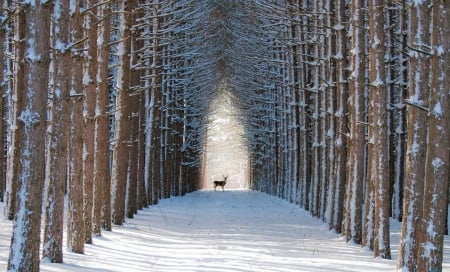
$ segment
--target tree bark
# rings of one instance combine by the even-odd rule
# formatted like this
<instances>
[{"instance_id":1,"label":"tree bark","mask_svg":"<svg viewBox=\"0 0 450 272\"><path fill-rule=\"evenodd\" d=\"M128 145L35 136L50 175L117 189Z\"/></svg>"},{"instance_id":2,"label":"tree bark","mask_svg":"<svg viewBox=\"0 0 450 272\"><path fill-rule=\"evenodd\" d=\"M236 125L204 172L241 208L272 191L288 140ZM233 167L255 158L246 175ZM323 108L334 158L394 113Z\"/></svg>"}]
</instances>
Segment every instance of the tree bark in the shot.
<instances>
[{"instance_id":1,"label":"tree bark","mask_svg":"<svg viewBox=\"0 0 450 272\"><path fill-rule=\"evenodd\" d=\"M351 64L349 80L349 137L348 141L349 145L347 165L347 176L346 211L346 240L352 239L355 243L360 244L362 236L362 218L364 174L365 164L365 151L366 147L365 140L365 94L366 90L365 83L365 44L366 36L364 30L366 16L364 12L365 0L352 0L350 14L351 22L351 26L350 30L352 34L350 51L351 53Z\"/></svg>"},{"instance_id":2,"label":"tree bark","mask_svg":"<svg viewBox=\"0 0 450 272\"><path fill-rule=\"evenodd\" d=\"M4 201L5 181L5 174L4 170L6 163L6 157L4 156L5 144L5 106L4 102L5 94L5 90L7 90L7 85L5 81L5 71L7 71L7 66L5 65L7 62L5 58L6 47L5 45L6 41L7 33L6 27L2 26L0 29L0 82L1 80L0 89L0 151L3 151L0 154L0 201L2 202ZM4 1L0 1L0 16L5 17Z\"/></svg>"},{"instance_id":3,"label":"tree bark","mask_svg":"<svg viewBox=\"0 0 450 272\"><path fill-rule=\"evenodd\" d=\"M428 100L429 113L428 116L428 136L426 158L426 178L423 202L423 211L424 225L421 229L424 233L425 239L421 244L421 249L417 257L418 259L418 271L442 271L444 236L448 203L448 190L450 178L449 167L450 151L449 153L450 143L450 68L449 64L450 58L450 44L449 40L450 30L449 31L450 2L441 0L433 2L432 19L433 17L431 49L432 47L431 72L431 79L430 94Z\"/></svg>"},{"instance_id":4,"label":"tree bark","mask_svg":"<svg viewBox=\"0 0 450 272\"><path fill-rule=\"evenodd\" d=\"M410 12L408 25L409 43L410 50L409 71L410 78L409 85L408 132L407 138L406 169L403 213L400 245L399 249L398 264L398 269L407 269L410 271L418 271L418 260L417 255L420 249L420 243L425 240L421 233L422 227L423 204L426 156L427 128L427 113L423 108L429 95L428 86L429 80L428 73L424 72L429 70L429 56L421 50L422 45L430 45L429 33L430 17L431 12L430 7L430 1L426 0L421 2L416 2L410 8Z\"/></svg>"},{"instance_id":5,"label":"tree bark","mask_svg":"<svg viewBox=\"0 0 450 272\"><path fill-rule=\"evenodd\" d=\"M83 47L83 43L79 43L72 48L72 55L71 88L70 93L71 101L70 124L69 155L69 173L67 191L68 196L67 205L67 236L68 248L71 252L84 254L85 233L83 212L84 202L83 167L83 138L84 134L83 111L83 100L84 98L82 77L78 76L83 74L83 58L81 54ZM77 0L72 4L76 5L70 7L72 12L71 17L71 42L74 44L82 40L84 36L83 21L81 10L85 5L84 0Z\"/></svg>"},{"instance_id":6,"label":"tree bark","mask_svg":"<svg viewBox=\"0 0 450 272\"><path fill-rule=\"evenodd\" d=\"M91 11L84 15L85 35L88 39L85 43L87 49L87 53L84 57L83 70L84 75L83 78L84 104L83 117L84 121L83 152L83 174L84 196L83 214L85 227L85 243L92 244L94 193L93 188L94 184L94 173L95 123L96 89L97 59L97 32L96 9L94 7L98 1L94 0L86 0L86 6Z\"/></svg>"},{"instance_id":7,"label":"tree bark","mask_svg":"<svg viewBox=\"0 0 450 272\"><path fill-rule=\"evenodd\" d=\"M369 70L369 89L373 104L372 111L369 111L369 124L372 131L374 153L371 159L371 166L376 169L370 169L374 174L374 226L374 257L380 257L387 259L391 259L390 246L390 231L389 226L390 204L389 191L390 193L389 174L389 155L387 147L388 143L387 130L388 126L387 117L388 110L387 105L386 75L385 66L385 19L384 0L369 0L369 29L370 35L369 58L370 69Z\"/></svg>"},{"instance_id":8,"label":"tree bark","mask_svg":"<svg viewBox=\"0 0 450 272\"><path fill-rule=\"evenodd\" d=\"M348 125L348 84L346 67L348 66L347 57L347 28L343 25L347 20L345 13L346 7L346 0L337 0L335 4L335 21L334 28L336 32L336 70L336 87L337 91L336 98L336 113L335 111L336 123L335 162L334 169L336 182L335 189L335 197L333 222L333 226L338 234L342 232L344 209L345 208L344 203L346 188L345 189L346 181L347 147Z\"/></svg>"},{"instance_id":9,"label":"tree bark","mask_svg":"<svg viewBox=\"0 0 450 272\"><path fill-rule=\"evenodd\" d=\"M50 124L49 125L49 142L47 154L46 177L45 179L47 194L45 213L45 226L43 246L43 257L54 263L63 263L63 236L64 214L64 199L66 184L67 173L68 137L70 104L70 77L66 76L71 73L71 59L69 45L69 2L57 0L54 5L53 20L53 48L55 48L53 55L53 66L52 89L53 93Z\"/></svg>"},{"instance_id":10,"label":"tree bark","mask_svg":"<svg viewBox=\"0 0 450 272\"><path fill-rule=\"evenodd\" d=\"M93 221L93 233L97 236L101 235L101 228L111 231L111 218L110 165L110 139L109 134L110 130L109 119L110 115L109 100L110 94L108 78L109 76L108 66L109 62L109 49L108 45L110 38L110 9L109 5L103 5L98 8L97 14L101 21L98 27L97 50L98 63L96 96L96 100L94 137L95 141L94 148L94 181L93 192L94 196Z\"/></svg>"},{"instance_id":11,"label":"tree bark","mask_svg":"<svg viewBox=\"0 0 450 272\"><path fill-rule=\"evenodd\" d=\"M129 167L128 148L128 144L130 132L130 118L131 108L129 96L131 92L130 87L130 58L129 54L131 47L131 12L134 5L134 1L129 1L121 0L120 5L119 35L121 40L118 46L117 52L118 60L118 66L116 82L116 104L115 121L112 170L111 174L112 220L113 224L120 225L124 222L125 212L127 179Z\"/></svg>"},{"instance_id":12,"label":"tree bark","mask_svg":"<svg viewBox=\"0 0 450 272\"><path fill-rule=\"evenodd\" d=\"M15 212L10 251L8 262L8 271L39 271L39 255L41 228L41 215L43 191L45 151L46 111L48 88L49 66L50 25L51 7L38 1L32 1L17 8L15 15L15 40L18 41L16 54L17 58L16 65L20 66L21 74L15 74L15 80L23 82L19 85L15 85L14 95L21 98L17 105L17 142L15 151L18 159L17 169L18 177L18 192Z\"/></svg>"}]
</instances>

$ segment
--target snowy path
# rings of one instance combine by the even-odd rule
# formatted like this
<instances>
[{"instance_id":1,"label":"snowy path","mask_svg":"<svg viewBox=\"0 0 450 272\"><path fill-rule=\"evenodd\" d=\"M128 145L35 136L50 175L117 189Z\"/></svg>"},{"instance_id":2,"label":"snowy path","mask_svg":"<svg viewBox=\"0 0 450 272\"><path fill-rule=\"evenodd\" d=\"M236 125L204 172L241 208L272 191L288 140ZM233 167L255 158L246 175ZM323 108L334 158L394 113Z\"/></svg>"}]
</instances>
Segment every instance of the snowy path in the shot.
<instances>
[{"instance_id":1,"label":"snowy path","mask_svg":"<svg viewBox=\"0 0 450 272\"><path fill-rule=\"evenodd\" d=\"M296 206L279 199L261 193L250 191L227 191L223 192L199 191L185 196L163 200L159 204L139 212L134 219L128 219L124 227L113 227L113 232L104 232L102 238L94 238L94 245L86 245L86 255L79 255L65 252L65 264L41 264L41 271L55 272L60 271L207 271L309 271L313 272L326 271L395 271L395 260L373 260L370 252L366 252L356 245L346 245L342 237L327 230L324 224ZM0 270L5 270L9 239L5 232L10 222L2 221L1 226L0 245ZM450 271L450 266L446 264L444 271ZM396 257L396 246L392 257Z\"/></svg>"}]
</instances>

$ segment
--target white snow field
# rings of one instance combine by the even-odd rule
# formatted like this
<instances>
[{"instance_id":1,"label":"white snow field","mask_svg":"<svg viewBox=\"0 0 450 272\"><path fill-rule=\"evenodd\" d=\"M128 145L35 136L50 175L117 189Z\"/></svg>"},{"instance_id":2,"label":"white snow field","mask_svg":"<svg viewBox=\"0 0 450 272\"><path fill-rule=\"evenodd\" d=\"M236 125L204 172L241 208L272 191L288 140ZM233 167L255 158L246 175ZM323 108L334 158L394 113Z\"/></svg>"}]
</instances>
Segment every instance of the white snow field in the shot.
<instances>
[{"instance_id":1,"label":"white snow field","mask_svg":"<svg viewBox=\"0 0 450 272\"><path fill-rule=\"evenodd\" d=\"M161 200L159 204L140 211L134 219L130 219L122 226L114 226L112 232L104 232L102 237L94 238L94 243L86 246L84 255L65 252L63 264L41 263L41 271L55 272L64 271L184 271L241 271L306 271L314 272L331 271L335 272L346 271L395 271L400 227L399 223L392 223L392 242L393 260L374 259L371 252L363 249L358 245L346 243L343 237L329 230L324 222L310 216L307 212L295 205L263 193L244 190L220 191L202 190L184 196ZM9 249L11 223L3 219L0 223L0 270L5 271ZM450 242L447 238L445 246L445 258L444 271L450 271Z\"/></svg>"}]
</instances>

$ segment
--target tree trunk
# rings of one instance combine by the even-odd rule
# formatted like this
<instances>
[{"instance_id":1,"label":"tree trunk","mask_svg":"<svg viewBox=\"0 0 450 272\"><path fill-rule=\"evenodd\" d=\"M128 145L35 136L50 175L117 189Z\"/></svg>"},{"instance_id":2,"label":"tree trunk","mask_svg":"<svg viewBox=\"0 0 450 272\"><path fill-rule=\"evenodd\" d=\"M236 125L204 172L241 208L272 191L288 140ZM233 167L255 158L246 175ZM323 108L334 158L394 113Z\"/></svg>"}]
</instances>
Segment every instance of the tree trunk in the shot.
<instances>
[{"instance_id":1,"label":"tree trunk","mask_svg":"<svg viewBox=\"0 0 450 272\"><path fill-rule=\"evenodd\" d=\"M84 45L80 43L72 48L72 55L71 88L70 93L71 99L71 103L69 153L69 169L67 211L67 233L68 249L73 252L83 254L84 252L85 233L83 213L84 200L83 181L83 131L84 127L83 120L83 98L84 98L82 77L78 76L83 74L83 58L81 54ZM83 24L83 17L80 10L85 6L83 0L78 0L74 3L75 7L71 6L71 10L73 11L71 24L72 44L82 40L84 35Z\"/></svg>"},{"instance_id":2,"label":"tree trunk","mask_svg":"<svg viewBox=\"0 0 450 272\"><path fill-rule=\"evenodd\" d=\"M112 207L112 220L113 224L120 225L124 222L125 212L127 179L129 167L128 162L128 144L130 132L130 127L129 120L131 111L130 98L130 58L129 54L131 47L131 29L132 19L131 12L134 5L134 1L128 1L122 0L120 3L120 9L121 11L119 25L119 33L121 42L118 45L118 63L116 85L116 104L114 137L113 156L111 177Z\"/></svg>"},{"instance_id":3,"label":"tree trunk","mask_svg":"<svg viewBox=\"0 0 450 272\"><path fill-rule=\"evenodd\" d=\"M387 259L391 259L390 246L390 236L389 223L390 207L389 194L390 190L389 177L389 161L387 129L388 128L387 115L388 111L387 104L386 76L385 65L385 19L384 0L369 0L369 29L370 35L369 58L370 67L369 72L369 85L373 106L370 112L371 120L369 121L370 129L372 130L374 154L371 158L371 166L375 168L370 170L374 173L374 232L374 257L380 257Z\"/></svg>"},{"instance_id":4,"label":"tree trunk","mask_svg":"<svg viewBox=\"0 0 450 272\"><path fill-rule=\"evenodd\" d=\"M0 152L1 150L0 157L0 201L2 202L4 201L5 181L5 173L4 171L6 163L6 157L4 156L5 144L5 113L5 107L4 103L5 91L7 89L7 85L5 82L5 71L7 71L5 55L6 49L6 37L7 33L6 29L3 25L0 29L0 80L2 83L0 86ZM5 17L4 5L4 1L0 1L0 16Z\"/></svg>"},{"instance_id":5,"label":"tree trunk","mask_svg":"<svg viewBox=\"0 0 450 272\"><path fill-rule=\"evenodd\" d=\"M428 101L429 112L428 125L428 136L426 158L426 178L423 202L423 210L424 226L421 230L426 238L421 244L421 250L418 255L418 271L442 271L444 235L448 203L448 194L444 193L448 191L450 176L449 170L450 124L450 68L449 64L450 58L450 44L449 40L450 30L449 31L450 2L441 0L433 2L433 26L431 46L433 55L431 61L431 82L430 93Z\"/></svg>"},{"instance_id":6,"label":"tree trunk","mask_svg":"<svg viewBox=\"0 0 450 272\"><path fill-rule=\"evenodd\" d=\"M66 76L71 73L71 59L69 47L69 2L65 1L55 1L55 7L59 12L53 12L53 37L54 43L53 48L57 49L53 53L53 75L52 79L53 93L50 124L48 129L49 133L48 156L46 168L46 177L45 179L47 194L45 213L45 226L43 246L43 257L54 263L63 263L63 236L64 214L64 199L67 173L68 139L69 120L70 100L70 77Z\"/></svg>"},{"instance_id":7,"label":"tree trunk","mask_svg":"<svg viewBox=\"0 0 450 272\"><path fill-rule=\"evenodd\" d=\"M365 164L365 151L366 147L365 142L365 94L366 90L365 85L365 44L366 36L364 30L366 16L364 12L365 0L352 0L350 16L351 20L351 26L350 31L352 32L351 45L351 64L349 80L349 140L347 175L346 212L346 236L347 240L351 239L358 244L361 244L362 232L362 218L364 174Z\"/></svg>"},{"instance_id":8,"label":"tree trunk","mask_svg":"<svg viewBox=\"0 0 450 272\"><path fill-rule=\"evenodd\" d=\"M50 25L51 7L40 2L36 1L19 6L15 14L15 39L17 43L17 60L16 65L20 66L20 74L15 74L15 80L23 82L19 85L15 85L14 95L21 98L17 105L17 141L15 150L18 160L17 168L18 178L18 192L16 205L8 265L8 271L39 271L39 255L41 228L41 214L43 189L45 153L46 109L48 93Z\"/></svg>"},{"instance_id":9,"label":"tree trunk","mask_svg":"<svg viewBox=\"0 0 450 272\"><path fill-rule=\"evenodd\" d=\"M85 29L85 35L88 39L85 43L87 50L87 54L83 59L83 81L84 101L83 120L84 118L83 168L84 202L83 209L83 213L85 228L85 242L92 245L93 213L93 203L94 161L95 124L94 122L96 99L96 85L97 63L97 35L96 8L92 8L90 13L84 15ZM94 0L86 0L86 7L91 8L98 3Z\"/></svg>"},{"instance_id":10,"label":"tree trunk","mask_svg":"<svg viewBox=\"0 0 450 272\"><path fill-rule=\"evenodd\" d=\"M344 203L346 188L345 189L346 182L347 146L348 124L348 87L346 67L348 66L347 59L347 50L346 46L347 42L347 29L344 25L347 19L345 14L346 6L346 0L337 0L335 4L336 5L335 12L335 23L334 28L336 32L336 72L336 87L337 91L336 98L336 111L335 115L336 119L335 166L334 165L335 177L335 196L333 223L335 229L338 234L342 232L344 209L345 208Z\"/></svg>"},{"instance_id":11,"label":"tree trunk","mask_svg":"<svg viewBox=\"0 0 450 272\"><path fill-rule=\"evenodd\" d=\"M94 178L93 193L94 197L93 220L93 233L97 236L101 235L101 227L108 231L111 231L111 207L110 178L110 139L109 134L110 130L109 119L110 114L109 101L109 84L108 80L109 74L108 68L109 50L108 44L110 39L110 10L109 5L103 5L98 8L97 14L101 21L98 27L97 50L98 66L97 76L96 101L94 137L95 141L94 148Z\"/></svg>"},{"instance_id":12,"label":"tree trunk","mask_svg":"<svg viewBox=\"0 0 450 272\"><path fill-rule=\"evenodd\" d=\"M398 268L413 271L418 271L418 253L420 249L420 243L425 240L421 234L423 226L422 221L423 210L422 205L424 190L426 155L427 131L427 113L423 108L428 97L428 86L429 80L428 73L423 72L429 70L430 63L428 54L418 50L422 50L421 46L430 44L429 32L430 18L430 1L417 2L410 7L409 26L408 32L409 36L410 56L410 71L409 92L408 125L405 186L404 193L404 202L400 246L398 260Z\"/></svg>"}]
</instances>

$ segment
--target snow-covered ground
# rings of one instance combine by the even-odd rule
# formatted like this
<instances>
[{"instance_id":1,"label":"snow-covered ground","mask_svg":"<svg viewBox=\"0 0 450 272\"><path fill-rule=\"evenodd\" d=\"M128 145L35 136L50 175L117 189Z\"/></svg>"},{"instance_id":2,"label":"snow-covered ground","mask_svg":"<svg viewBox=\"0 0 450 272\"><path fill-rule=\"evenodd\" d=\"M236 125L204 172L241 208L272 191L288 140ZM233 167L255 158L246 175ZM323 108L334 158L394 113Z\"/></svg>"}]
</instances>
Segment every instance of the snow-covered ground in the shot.
<instances>
[{"instance_id":1,"label":"snow-covered ground","mask_svg":"<svg viewBox=\"0 0 450 272\"><path fill-rule=\"evenodd\" d=\"M295 205L262 193L244 190L219 192L205 190L195 192L182 197L176 197L160 201L157 205L141 211L121 227L115 226L112 232L104 232L102 237L94 239L94 245L86 245L86 253L82 255L65 252L63 264L42 263L41 271L55 272L60 271L192 271L309 271L314 272L331 271L335 272L344 271L395 271L400 225L394 223L392 234L393 260L374 259L371 252L361 249L359 245L347 244L342 237L327 229L326 225ZM0 220L0 270L5 271L9 249L11 222ZM444 271L450 271L450 240L446 239Z\"/></svg>"}]
</instances>

